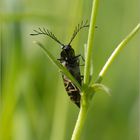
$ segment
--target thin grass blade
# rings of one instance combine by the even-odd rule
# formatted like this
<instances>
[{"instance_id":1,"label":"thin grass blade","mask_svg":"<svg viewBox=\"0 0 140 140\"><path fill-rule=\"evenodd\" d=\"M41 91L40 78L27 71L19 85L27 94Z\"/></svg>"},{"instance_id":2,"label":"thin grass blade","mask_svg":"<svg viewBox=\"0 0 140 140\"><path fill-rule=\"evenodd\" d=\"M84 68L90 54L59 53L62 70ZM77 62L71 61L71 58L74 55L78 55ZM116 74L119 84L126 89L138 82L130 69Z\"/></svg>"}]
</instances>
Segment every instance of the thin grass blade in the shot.
<instances>
[{"instance_id":1,"label":"thin grass blade","mask_svg":"<svg viewBox=\"0 0 140 140\"><path fill-rule=\"evenodd\" d=\"M46 47L44 47L44 45L39 42L35 41L34 43L40 46L51 61L65 74L80 90L82 90L81 86L77 81L70 73L62 64L58 62L54 56L48 51Z\"/></svg>"}]
</instances>

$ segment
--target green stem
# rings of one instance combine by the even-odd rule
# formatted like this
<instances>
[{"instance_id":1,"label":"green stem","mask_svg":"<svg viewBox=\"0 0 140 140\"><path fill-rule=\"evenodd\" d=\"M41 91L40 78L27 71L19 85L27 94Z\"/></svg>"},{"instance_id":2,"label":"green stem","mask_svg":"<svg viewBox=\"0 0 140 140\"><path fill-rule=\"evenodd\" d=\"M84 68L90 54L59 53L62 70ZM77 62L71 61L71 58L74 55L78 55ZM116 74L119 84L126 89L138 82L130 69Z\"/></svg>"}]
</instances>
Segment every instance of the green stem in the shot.
<instances>
[{"instance_id":1,"label":"green stem","mask_svg":"<svg viewBox=\"0 0 140 140\"><path fill-rule=\"evenodd\" d=\"M85 120L87 115L88 107L88 105L83 103L81 106L77 121L75 126L71 140L79 140L81 135L82 129L84 125ZM82 100L84 100L83 98Z\"/></svg>"},{"instance_id":2,"label":"green stem","mask_svg":"<svg viewBox=\"0 0 140 140\"><path fill-rule=\"evenodd\" d=\"M92 9L90 25L89 32L88 36L87 49L86 59L84 71L84 83L86 86L89 82L90 70L91 59L92 55L92 51L94 42L94 38L95 26L97 11L98 7L98 0L93 0L93 4ZM80 94L82 95L81 98L81 106L77 121L73 133L71 140L79 140L81 135L82 129L84 125L85 120L87 115L88 105L89 107L88 101L86 96L88 95L84 92Z\"/></svg>"},{"instance_id":3,"label":"green stem","mask_svg":"<svg viewBox=\"0 0 140 140\"><path fill-rule=\"evenodd\" d=\"M97 80L95 81L97 82L101 82L101 81L103 77L107 71L109 67L120 52L126 45L134 36L139 30L140 28L140 22L128 35L123 41L122 39L122 41L116 48L108 59L104 66L103 67L100 72Z\"/></svg>"},{"instance_id":4,"label":"green stem","mask_svg":"<svg viewBox=\"0 0 140 140\"><path fill-rule=\"evenodd\" d=\"M97 13L98 5L98 0L93 0L93 4L92 9L91 18L89 31L87 45L87 51L85 64L84 75L84 84L88 84L89 83L90 69L91 63L92 51L94 42L94 38L95 26Z\"/></svg>"}]
</instances>

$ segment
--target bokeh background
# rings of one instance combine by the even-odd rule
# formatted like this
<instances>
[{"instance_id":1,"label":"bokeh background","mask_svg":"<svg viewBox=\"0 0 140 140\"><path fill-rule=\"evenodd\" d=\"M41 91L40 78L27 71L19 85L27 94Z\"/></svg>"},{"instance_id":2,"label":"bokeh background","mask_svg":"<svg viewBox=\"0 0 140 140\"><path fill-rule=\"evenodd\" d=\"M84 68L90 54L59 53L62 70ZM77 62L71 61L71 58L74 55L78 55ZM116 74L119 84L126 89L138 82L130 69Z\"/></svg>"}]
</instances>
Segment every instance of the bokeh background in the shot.
<instances>
[{"instance_id":1,"label":"bokeh background","mask_svg":"<svg viewBox=\"0 0 140 140\"><path fill-rule=\"evenodd\" d=\"M1 67L1 77L0 110L0 140L70 140L71 136L77 117L79 110L75 105L71 103L65 91L60 72L48 59L40 48L32 42L36 40L43 43L52 53L57 59L61 50L60 46L48 37L38 36L30 36L34 29L41 27L45 27L50 30L65 44L69 41L76 25L83 20L90 20L90 16L92 5L92 0L58 0L0 0L0 47L1 55L0 59ZM110 97L105 94L100 92L95 95L91 106L89 110L85 126L84 127L81 140L138 140L138 136L139 132L138 127L138 110L139 94L138 75L139 71L138 67L139 55L139 47L140 33L138 34L131 41L122 51L112 65L104 78L103 83L111 89L112 93ZM93 71L93 78L95 79L104 64L111 53L117 45L137 24L140 18L140 0L112 0L108 1L100 0L97 21L97 27L95 34L95 44L93 52L93 62L94 66ZM81 54L84 55L84 45L87 40L88 30L86 29L80 32L72 44L77 54ZM81 71L83 72L83 67L81 67Z\"/></svg>"}]
</instances>

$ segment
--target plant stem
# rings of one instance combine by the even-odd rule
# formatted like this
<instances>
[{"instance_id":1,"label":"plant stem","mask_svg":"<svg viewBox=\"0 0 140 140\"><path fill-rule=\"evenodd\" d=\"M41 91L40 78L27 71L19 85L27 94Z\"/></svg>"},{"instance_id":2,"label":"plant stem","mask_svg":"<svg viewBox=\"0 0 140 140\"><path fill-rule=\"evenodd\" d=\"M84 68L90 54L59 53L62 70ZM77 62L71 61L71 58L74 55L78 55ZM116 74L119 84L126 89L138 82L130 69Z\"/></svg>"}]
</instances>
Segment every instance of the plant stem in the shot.
<instances>
[{"instance_id":1,"label":"plant stem","mask_svg":"<svg viewBox=\"0 0 140 140\"><path fill-rule=\"evenodd\" d=\"M86 104L87 105L83 105L85 104L81 105L80 111L78 117L74 130L71 140L79 140L80 138L82 129L86 118L88 109L88 105Z\"/></svg>"},{"instance_id":2,"label":"plant stem","mask_svg":"<svg viewBox=\"0 0 140 140\"><path fill-rule=\"evenodd\" d=\"M134 36L139 30L140 28L140 23L127 35L129 36L125 36L127 37L123 40L122 41L116 48L108 59L104 66L103 67L100 72L97 80L95 81L97 82L101 82L102 79L109 67L120 52L126 45Z\"/></svg>"},{"instance_id":3,"label":"plant stem","mask_svg":"<svg viewBox=\"0 0 140 140\"><path fill-rule=\"evenodd\" d=\"M91 60L93 47L94 42L94 38L95 26L97 13L98 5L98 0L93 0L93 3L91 16L90 25L88 37L87 46L87 51L85 64L84 75L84 84L88 84L89 83L90 69Z\"/></svg>"},{"instance_id":4,"label":"plant stem","mask_svg":"<svg viewBox=\"0 0 140 140\"><path fill-rule=\"evenodd\" d=\"M92 9L90 25L88 37L87 47L87 51L84 71L84 83L86 86L89 82L90 70L91 59L92 55L92 51L94 42L94 38L95 26L97 11L98 7L98 0L93 0L93 4ZM79 140L81 135L82 129L87 115L88 107L89 106L88 101L86 96L87 96L86 92L82 92L84 93L81 93L81 105L80 110L76 124L73 132L71 140Z\"/></svg>"}]
</instances>

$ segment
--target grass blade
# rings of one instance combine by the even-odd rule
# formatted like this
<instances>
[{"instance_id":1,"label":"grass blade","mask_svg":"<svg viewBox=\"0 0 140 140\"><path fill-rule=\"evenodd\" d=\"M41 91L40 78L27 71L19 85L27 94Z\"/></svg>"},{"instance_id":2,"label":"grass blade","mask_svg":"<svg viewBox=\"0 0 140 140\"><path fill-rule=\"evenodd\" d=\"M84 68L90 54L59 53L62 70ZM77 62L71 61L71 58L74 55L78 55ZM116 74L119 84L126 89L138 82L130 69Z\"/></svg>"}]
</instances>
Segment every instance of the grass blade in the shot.
<instances>
[{"instance_id":1,"label":"grass blade","mask_svg":"<svg viewBox=\"0 0 140 140\"><path fill-rule=\"evenodd\" d=\"M100 91L102 91L109 95L110 96L111 95L110 90L108 87L102 84L95 83L94 85L93 83L93 85L89 87L92 92L93 90L93 93Z\"/></svg>"},{"instance_id":2,"label":"grass blade","mask_svg":"<svg viewBox=\"0 0 140 140\"><path fill-rule=\"evenodd\" d=\"M65 74L80 90L82 90L81 86L77 81L76 79L75 81L75 79L70 73L62 64L58 62L54 56L48 51L46 47L45 47L39 42L35 41L34 43L40 46L51 61Z\"/></svg>"},{"instance_id":3,"label":"grass blade","mask_svg":"<svg viewBox=\"0 0 140 140\"><path fill-rule=\"evenodd\" d=\"M118 55L120 52L127 44L134 36L140 29L140 22L126 37L123 41L122 39L122 41L115 49L111 55L108 59L107 61L101 70L97 79L96 82L99 82L97 83L101 82L102 79L105 74L112 63Z\"/></svg>"}]
</instances>

